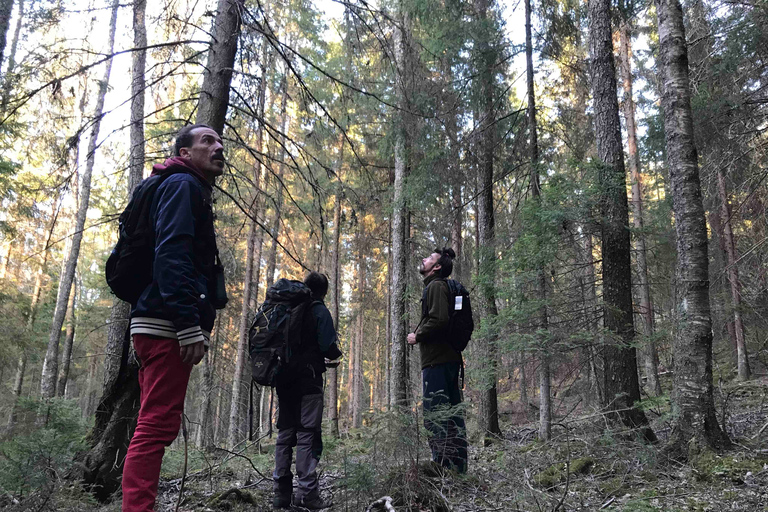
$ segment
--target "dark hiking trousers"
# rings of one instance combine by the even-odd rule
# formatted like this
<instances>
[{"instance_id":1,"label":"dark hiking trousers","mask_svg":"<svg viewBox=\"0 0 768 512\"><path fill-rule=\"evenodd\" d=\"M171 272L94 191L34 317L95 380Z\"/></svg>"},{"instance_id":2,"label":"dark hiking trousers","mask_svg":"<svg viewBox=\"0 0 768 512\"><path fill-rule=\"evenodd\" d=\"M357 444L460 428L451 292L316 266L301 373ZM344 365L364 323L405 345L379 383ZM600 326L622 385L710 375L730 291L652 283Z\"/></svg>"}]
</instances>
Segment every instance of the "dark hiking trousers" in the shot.
<instances>
[{"instance_id":1,"label":"dark hiking trousers","mask_svg":"<svg viewBox=\"0 0 768 512\"><path fill-rule=\"evenodd\" d=\"M277 423L278 433L275 450L274 493L284 496L291 496L293 476L291 469L294 445L296 449L296 472L298 479L297 499L313 498L319 495L319 488L316 470L322 451L322 442L321 427L323 407L323 390L321 377L310 381L301 380L291 386L280 386L276 387L278 398L278 418Z\"/></svg>"},{"instance_id":2,"label":"dark hiking trousers","mask_svg":"<svg viewBox=\"0 0 768 512\"><path fill-rule=\"evenodd\" d=\"M429 443L432 453L432 460L447 468L463 473L467 471L467 450L466 429L461 394L459 387L459 376L461 363L454 362L431 365L422 370L423 384L425 426L430 433Z\"/></svg>"}]
</instances>

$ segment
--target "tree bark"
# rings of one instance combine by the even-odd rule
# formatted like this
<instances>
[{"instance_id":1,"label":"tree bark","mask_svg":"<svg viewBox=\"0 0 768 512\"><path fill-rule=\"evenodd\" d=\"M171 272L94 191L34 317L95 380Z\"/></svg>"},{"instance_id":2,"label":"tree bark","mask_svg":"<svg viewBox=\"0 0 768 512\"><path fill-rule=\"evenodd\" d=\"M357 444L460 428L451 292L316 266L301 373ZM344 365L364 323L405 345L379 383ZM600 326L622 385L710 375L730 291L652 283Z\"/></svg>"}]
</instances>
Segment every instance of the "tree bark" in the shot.
<instances>
[{"instance_id":1,"label":"tree bark","mask_svg":"<svg viewBox=\"0 0 768 512\"><path fill-rule=\"evenodd\" d=\"M261 160L256 160L253 169L253 199L249 214L251 219L246 247L246 260L243 290L243 300L241 308L238 342L232 388L232 400L230 406L230 417L227 444L232 450L243 438L243 433L238 430L242 422L242 400L241 393L244 389L243 383L248 357L248 332L253 316L253 308L257 300L259 281L259 275L261 252L262 233L257 221L261 210L261 181L262 167ZM263 120L266 98L268 47L265 42L261 66L262 78L260 82L257 101L257 111ZM263 151L264 123L260 122L257 132L256 152L260 155Z\"/></svg>"},{"instance_id":2,"label":"tree bark","mask_svg":"<svg viewBox=\"0 0 768 512\"><path fill-rule=\"evenodd\" d=\"M744 332L744 327L741 312L741 285L738 268L738 256L731 221L731 210L724 177L722 169L718 168L717 173L718 192L720 200L720 210L723 240L727 261L727 272L730 288L733 313L733 326L736 342L738 379L742 381L750 380L751 374Z\"/></svg>"},{"instance_id":3,"label":"tree bark","mask_svg":"<svg viewBox=\"0 0 768 512\"><path fill-rule=\"evenodd\" d=\"M58 370L58 352L62 326L65 318L69 293L74 279L89 203L92 173L95 162L96 151L105 98L108 89L112 65L111 59L106 62L104 74L99 84L99 91L93 116L94 120L90 138L85 170L82 176L79 204L71 247L66 261L64 273L61 278L45 359L43 365L41 384L41 399L49 399L54 397ZM120 3L116 0L112 6L107 53L112 54L114 47L117 15Z\"/></svg>"},{"instance_id":4,"label":"tree bark","mask_svg":"<svg viewBox=\"0 0 768 512\"><path fill-rule=\"evenodd\" d=\"M354 338L355 342L354 359L350 361L351 365L352 387L351 415L353 429L362 427L361 406L363 386L362 355L365 307L364 289L365 285L365 249L363 241L364 234L363 221L364 213L360 212L356 234L358 254L357 268L358 280L356 292L357 314Z\"/></svg>"},{"instance_id":5,"label":"tree bark","mask_svg":"<svg viewBox=\"0 0 768 512\"><path fill-rule=\"evenodd\" d=\"M449 97L451 101L450 110L446 122L446 129L448 137L449 153L449 159L448 163L451 180L451 201L452 219L450 244L456 255L453 264L452 278L461 282L463 277L462 259L463 237L462 233L463 219L462 187L464 179L460 164L461 160L461 150L458 138L458 113L453 111L458 101L455 93L452 89ZM446 67L448 75L446 78L448 82L447 86L453 88L453 75L449 62Z\"/></svg>"},{"instance_id":6,"label":"tree bark","mask_svg":"<svg viewBox=\"0 0 768 512\"><path fill-rule=\"evenodd\" d=\"M496 51L491 47L489 29L484 28L477 37L479 86L484 103L480 115L480 166L478 176L478 247L480 255L478 278L480 293L480 316L486 322L493 324L497 315L497 310L495 302L495 224L493 198L493 166L495 138L494 107L494 90L493 86ZM483 357L482 364L486 367L482 377L481 390L481 410L479 420L480 429L485 434L497 435L501 433L498 420L497 387L497 356L495 335L491 334L477 340ZM488 0L474 0L474 6L478 20L482 23L486 23L488 18Z\"/></svg>"},{"instance_id":7,"label":"tree bark","mask_svg":"<svg viewBox=\"0 0 768 512\"><path fill-rule=\"evenodd\" d=\"M550 361L547 344L548 316L546 304L547 299L545 269L543 263L539 263L537 270L537 300L541 304L534 327L537 331L538 336L542 337L539 367L539 438L548 441L551 437L551 420ZM531 16L532 11L531 0L525 0L526 61L527 65L527 95L528 99L527 112L531 165L530 176L530 187L533 200L540 208L541 201L540 197L539 156L534 79Z\"/></svg>"},{"instance_id":8,"label":"tree bark","mask_svg":"<svg viewBox=\"0 0 768 512\"><path fill-rule=\"evenodd\" d=\"M144 133L145 91L146 50L142 49L132 52L131 111L130 136L131 147L130 154L130 173L129 182L131 190L142 181L145 158ZM134 0L133 16L134 46L138 48L145 48L147 44L147 36L145 20L146 0Z\"/></svg>"},{"instance_id":9,"label":"tree bark","mask_svg":"<svg viewBox=\"0 0 768 512\"><path fill-rule=\"evenodd\" d=\"M662 394L658 373L658 353L654 336L654 316L649 283L644 228L642 190L642 175L640 171L640 158L637 146L635 107L633 96L633 82L631 68L631 34L629 22L626 18L622 20L619 32L620 38L619 60L624 95L623 102L623 110L627 134L628 163L631 180L633 223L635 232L637 275L638 279L637 288L640 301L640 315L643 320L644 332L646 336L645 359L645 371L649 389L657 396Z\"/></svg>"},{"instance_id":10,"label":"tree bark","mask_svg":"<svg viewBox=\"0 0 768 512\"><path fill-rule=\"evenodd\" d=\"M50 254L50 250L51 242L60 211L62 197L61 195L57 198L49 227L45 238L41 264L38 268L35 278L35 282L30 303L30 308L26 324L26 328L27 332L32 332L37 316L43 287L43 281L46 276ZM12 435L16 420L18 401L21 394L27 363L28 355L25 348L19 356L13 390L13 403L6 427L6 431L9 436Z\"/></svg>"},{"instance_id":11,"label":"tree bark","mask_svg":"<svg viewBox=\"0 0 768 512\"><path fill-rule=\"evenodd\" d=\"M4 113L7 109L7 105L10 99L11 90L14 83L13 74L16 64L16 55L20 33L24 17L24 0L19 0L17 18L11 45L10 51L8 55L8 63L5 74L2 77L2 98L0 101L0 113ZM0 66L2 63L2 52L0 52ZM1 19L3 14L0 14ZM8 0L3 0L7 2Z\"/></svg>"},{"instance_id":12,"label":"tree bark","mask_svg":"<svg viewBox=\"0 0 768 512\"><path fill-rule=\"evenodd\" d=\"M0 0L0 66L2 66L7 39L7 33L9 29L14 0Z\"/></svg>"},{"instance_id":13,"label":"tree bark","mask_svg":"<svg viewBox=\"0 0 768 512\"><path fill-rule=\"evenodd\" d=\"M273 283L275 279L275 275L277 255L277 250L284 196L283 187L283 181L285 166L283 162L286 154L285 144L290 120L287 111L288 88L287 76L284 76L282 82L283 95L281 102L281 131L282 129L280 156L278 160L278 172L276 178L274 178L275 190L274 216L272 220L272 224L270 228L271 238L269 251L267 256L266 277L266 287L269 288Z\"/></svg>"},{"instance_id":14,"label":"tree bark","mask_svg":"<svg viewBox=\"0 0 768 512\"><path fill-rule=\"evenodd\" d=\"M408 356L406 349L406 305L407 271L406 220L408 209L405 192L409 154L407 109L408 109L408 81L406 77L409 48L409 18L400 5L400 23L395 26L395 56L397 71L397 101L400 109L395 115L394 171L392 226L392 270L390 328L391 358L392 365L389 384L391 405L403 406L407 404Z\"/></svg>"},{"instance_id":15,"label":"tree bark","mask_svg":"<svg viewBox=\"0 0 768 512\"><path fill-rule=\"evenodd\" d=\"M718 423L715 412L713 396L711 315L709 297L707 230L701 193L697 155L694 138L688 70L688 58L682 8L678 0L656 0L660 43L660 55L659 62L664 85L662 99L667 156L670 178L677 240L676 293L677 327L673 341L674 367L672 402L673 425L668 447L671 452L686 457L699 448L717 448L730 445L730 441Z\"/></svg>"},{"instance_id":16,"label":"tree bark","mask_svg":"<svg viewBox=\"0 0 768 512\"><path fill-rule=\"evenodd\" d=\"M336 168L336 174L339 180L334 200L334 215L333 219L334 231L331 253L331 312L336 332L339 328L339 320L341 285L340 276L340 256L342 197L343 193L341 176L344 152L344 134L339 135L339 156ZM328 394L328 413L331 426L331 436L339 438L338 397L338 368L329 368L327 380Z\"/></svg>"},{"instance_id":17,"label":"tree bark","mask_svg":"<svg viewBox=\"0 0 768 512\"><path fill-rule=\"evenodd\" d=\"M591 77L594 105L597 152L600 163L600 202L603 273L604 326L615 338L603 347L605 405L616 414L628 427L638 428L647 441L655 441L655 435L649 427L645 414L634 405L640 400L640 392L635 349L631 345L634 335L631 281L631 268L626 181L620 126L610 15L610 2L606 0L589 0Z\"/></svg>"},{"instance_id":18,"label":"tree bark","mask_svg":"<svg viewBox=\"0 0 768 512\"><path fill-rule=\"evenodd\" d=\"M75 309L77 301L77 279L72 284L72 288L68 300L67 313L65 321L66 326L64 348L61 359L61 366L58 379L58 383L56 388L58 397L66 397L66 388L69 377L76 325Z\"/></svg>"},{"instance_id":19,"label":"tree bark","mask_svg":"<svg viewBox=\"0 0 768 512\"><path fill-rule=\"evenodd\" d=\"M203 378L199 400L200 408L199 426L195 442L196 447L200 450L208 450L214 446L214 432L212 418L213 414L214 392L214 382L217 359L221 336L221 317L224 315L219 315L216 320L211 345L205 355L203 362Z\"/></svg>"},{"instance_id":20,"label":"tree bark","mask_svg":"<svg viewBox=\"0 0 768 512\"><path fill-rule=\"evenodd\" d=\"M209 125L219 134L223 133L228 105L230 86L241 27L241 13L244 8L244 0L218 0L217 12L212 33L212 40L198 106L197 122Z\"/></svg>"}]
</instances>

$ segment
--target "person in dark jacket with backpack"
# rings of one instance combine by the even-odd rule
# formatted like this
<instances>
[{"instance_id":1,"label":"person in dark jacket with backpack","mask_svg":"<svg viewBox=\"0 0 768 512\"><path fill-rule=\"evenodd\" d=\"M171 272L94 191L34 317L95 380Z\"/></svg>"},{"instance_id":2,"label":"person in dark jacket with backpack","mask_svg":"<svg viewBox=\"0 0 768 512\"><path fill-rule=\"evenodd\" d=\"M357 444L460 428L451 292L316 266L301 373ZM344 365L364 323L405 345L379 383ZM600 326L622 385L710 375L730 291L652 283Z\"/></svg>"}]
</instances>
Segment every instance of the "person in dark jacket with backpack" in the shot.
<instances>
[{"instance_id":1,"label":"person in dark jacket with backpack","mask_svg":"<svg viewBox=\"0 0 768 512\"><path fill-rule=\"evenodd\" d=\"M342 355L337 344L337 336L331 314L323 302L328 289L328 278L319 272L310 272L303 282L310 289L312 300L301 331L300 355L294 355L289 371L279 379L276 388L278 399L278 433L275 450L274 491L274 508L290 508L293 497L293 505L312 510L318 510L330 507L332 503L325 501L320 495L318 478L316 470L323 448L321 427L323 408L323 377L326 367L335 364ZM293 476L291 469L294 447L296 448L297 491L293 494Z\"/></svg>"},{"instance_id":2,"label":"person in dark jacket with backpack","mask_svg":"<svg viewBox=\"0 0 768 512\"><path fill-rule=\"evenodd\" d=\"M154 167L152 176L161 175L163 179L150 199L149 218L154 240L154 257L152 263L152 281L141 293L136 303L132 305L130 331L136 353L141 363L139 378L141 396L138 422L125 459L122 483L123 497L122 510L133 512L148 512L154 509L161 465L165 447L170 445L179 433L187 387L192 367L201 361L207 348L215 317L215 309L223 307L226 299L218 257L214 228L211 195L214 179L223 173L225 164L222 141L217 132L205 125L192 125L179 130L175 143L175 156Z\"/></svg>"},{"instance_id":3,"label":"person in dark jacket with backpack","mask_svg":"<svg viewBox=\"0 0 768 512\"><path fill-rule=\"evenodd\" d=\"M448 331L452 309L456 306L446 280L452 271L455 252L450 248L437 249L428 257L423 259L419 268L425 287L422 304L422 315L416 331L407 335L408 344L419 344L422 369L425 427L432 433L429 442L432 453L432 460L444 467L465 473L467 469L467 449L466 432L459 378L463 366L461 353L452 346L448 339Z\"/></svg>"}]
</instances>

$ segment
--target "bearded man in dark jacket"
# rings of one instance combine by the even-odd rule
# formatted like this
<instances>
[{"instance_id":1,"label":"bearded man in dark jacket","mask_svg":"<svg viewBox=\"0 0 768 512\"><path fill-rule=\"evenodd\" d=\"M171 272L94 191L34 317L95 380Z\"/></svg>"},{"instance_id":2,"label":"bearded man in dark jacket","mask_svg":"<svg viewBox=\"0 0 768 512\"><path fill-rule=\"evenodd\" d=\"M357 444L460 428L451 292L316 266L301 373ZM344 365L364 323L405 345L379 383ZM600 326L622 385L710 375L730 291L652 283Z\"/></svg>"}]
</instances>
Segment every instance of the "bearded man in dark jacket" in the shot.
<instances>
[{"instance_id":1,"label":"bearded man in dark jacket","mask_svg":"<svg viewBox=\"0 0 768 512\"><path fill-rule=\"evenodd\" d=\"M144 290L136 304L132 304L130 329L135 350L141 362L139 377L141 398L138 422L126 456L122 481L123 495L122 510L132 512L148 512L154 509L160 471L164 450L177 437L181 422L186 391L192 368L202 360L208 345L215 318L215 309L224 307L226 296L217 272L218 253L213 223L211 192L215 178L223 173L225 164L222 141L218 133L206 125L191 125L180 130L175 140L175 156L153 167L153 175L167 175L158 187L152 200L149 216L154 236L153 280Z\"/></svg>"},{"instance_id":2,"label":"bearded man in dark jacket","mask_svg":"<svg viewBox=\"0 0 768 512\"><path fill-rule=\"evenodd\" d=\"M466 431L459 378L463 365L461 353L454 349L447 338L447 332L450 322L451 310L454 306L448 284L444 281L451 275L455 253L451 248L436 249L429 257L423 259L419 269L425 288L422 304L422 316L415 332L408 334L407 340L410 345L418 344L420 349L423 386L423 401L425 426L431 433L429 441L432 453L432 460L444 467L465 473L467 469L467 450Z\"/></svg>"}]
</instances>

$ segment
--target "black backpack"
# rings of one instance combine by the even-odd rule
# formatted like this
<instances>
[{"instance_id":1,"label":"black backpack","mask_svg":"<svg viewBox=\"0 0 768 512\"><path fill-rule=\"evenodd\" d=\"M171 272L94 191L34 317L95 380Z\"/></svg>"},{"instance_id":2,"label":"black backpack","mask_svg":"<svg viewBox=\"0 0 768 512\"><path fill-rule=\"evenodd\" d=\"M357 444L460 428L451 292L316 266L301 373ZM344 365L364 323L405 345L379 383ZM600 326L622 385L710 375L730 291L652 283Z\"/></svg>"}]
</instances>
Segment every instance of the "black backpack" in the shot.
<instances>
[{"instance_id":1,"label":"black backpack","mask_svg":"<svg viewBox=\"0 0 768 512\"><path fill-rule=\"evenodd\" d=\"M279 382L283 382L305 361L301 349L305 319L313 304L309 288L302 282L283 278L274 283L267 291L265 300L259 308L249 331L249 351L251 362L253 380L260 385L275 387Z\"/></svg>"},{"instance_id":2,"label":"black backpack","mask_svg":"<svg viewBox=\"0 0 768 512\"><path fill-rule=\"evenodd\" d=\"M130 201L119 217L119 239L107 260L105 270L106 280L113 293L120 299L135 305L143 292L152 281L154 254L154 230L149 221L151 207L156 190L164 180L176 172L170 171L165 173L151 176L143 181L135 188Z\"/></svg>"},{"instance_id":3,"label":"black backpack","mask_svg":"<svg viewBox=\"0 0 768 512\"><path fill-rule=\"evenodd\" d=\"M450 299L449 309L450 319L448 328L446 330L446 335L449 343L457 352L461 352L467 347L474 329L474 323L472 313L471 302L469 293L461 283L455 280L449 279L443 279L448 286ZM422 317L426 316L427 310L426 300L427 296L427 291L425 287L422 298Z\"/></svg>"}]
</instances>

